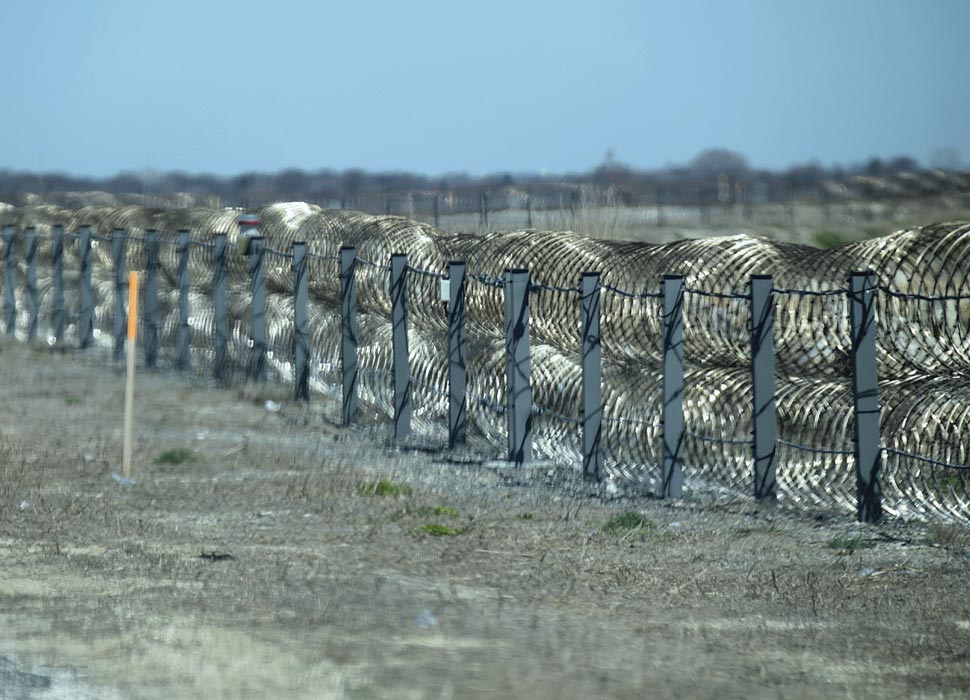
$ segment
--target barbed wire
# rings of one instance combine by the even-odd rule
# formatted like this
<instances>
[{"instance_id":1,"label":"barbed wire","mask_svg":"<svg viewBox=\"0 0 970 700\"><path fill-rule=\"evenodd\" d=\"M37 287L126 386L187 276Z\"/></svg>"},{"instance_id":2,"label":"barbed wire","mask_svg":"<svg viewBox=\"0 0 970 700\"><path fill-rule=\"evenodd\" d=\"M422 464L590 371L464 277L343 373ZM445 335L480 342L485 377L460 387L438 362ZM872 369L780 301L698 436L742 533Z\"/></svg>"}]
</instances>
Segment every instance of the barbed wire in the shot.
<instances>
[{"instance_id":1,"label":"barbed wire","mask_svg":"<svg viewBox=\"0 0 970 700\"><path fill-rule=\"evenodd\" d=\"M215 247L214 243L201 241L198 241L194 239L189 239L189 247L195 247L203 249L207 249L211 250Z\"/></svg>"},{"instance_id":2,"label":"barbed wire","mask_svg":"<svg viewBox=\"0 0 970 700\"><path fill-rule=\"evenodd\" d=\"M970 472L970 465L957 465L927 457L922 456L888 447L883 447L882 450L890 454L906 458L911 459L941 467L951 469Z\"/></svg>"},{"instance_id":3,"label":"barbed wire","mask_svg":"<svg viewBox=\"0 0 970 700\"><path fill-rule=\"evenodd\" d=\"M367 266L372 267L379 270L389 272L391 271L391 266L374 262L361 257L356 257L356 261L363 265Z\"/></svg>"},{"instance_id":4,"label":"barbed wire","mask_svg":"<svg viewBox=\"0 0 970 700\"><path fill-rule=\"evenodd\" d=\"M446 273L418 268L408 264L406 269L410 272L413 272L417 274L433 278L442 279L448 279L448 275Z\"/></svg>"},{"instance_id":5,"label":"barbed wire","mask_svg":"<svg viewBox=\"0 0 970 700\"><path fill-rule=\"evenodd\" d=\"M550 416L577 426L584 424L582 420L564 414L547 407L537 404L533 404L531 411L532 416Z\"/></svg>"},{"instance_id":6,"label":"barbed wire","mask_svg":"<svg viewBox=\"0 0 970 700\"><path fill-rule=\"evenodd\" d=\"M891 297L903 300L936 301L957 301L970 300L970 294L940 295L926 295L915 293L905 293L896 291L880 285L877 289Z\"/></svg>"},{"instance_id":7,"label":"barbed wire","mask_svg":"<svg viewBox=\"0 0 970 700\"><path fill-rule=\"evenodd\" d=\"M684 431L687 435L705 442L716 444L724 444L737 445L752 446L753 442L751 438L745 439L718 438L695 432L685 427Z\"/></svg>"},{"instance_id":8,"label":"barbed wire","mask_svg":"<svg viewBox=\"0 0 970 700\"><path fill-rule=\"evenodd\" d=\"M468 278L478 282L483 285L495 288L504 288L506 282L501 278L493 278L483 273L476 275L468 275Z\"/></svg>"},{"instance_id":9,"label":"barbed wire","mask_svg":"<svg viewBox=\"0 0 970 700\"><path fill-rule=\"evenodd\" d=\"M570 293L581 294L582 292L581 287L567 287L547 284L534 281L530 285L530 292L547 291L553 291L563 293Z\"/></svg>"},{"instance_id":10,"label":"barbed wire","mask_svg":"<svg viewBox=\"0 0 970 700\"><path fill-rule=\"evenodd\" d=\"M748 293L736 292L731 292L725 293L698 289L684 286L683 291L686 293L706 297L722 299L737 299L750 300L752 296Z\"/></svg>"},{"instance_id":11,"label":"barbed wire","mask_svg":"<svg viewBox=\"0 0 970 700\"><path fill-rule=\"evenodd\" d=\"M663 429L663 424L656 421L647 421L638 419L624 418L623 417L617 418L605 416L602 419L603 422L612 423L621 423L629 425L649 427L659 429Z\"/></svg>"},{"instance_id":12,"label":"barbed wire","mask_svg":"<svg viewBox=\"0 0 970 700\"><path fill-rule=\"evenodd\" d=\"M276 249L269 246L264 245L259 249L264 253L276 256L280 258L287 259L292 259L292 254L287 252L280 251Z\"/></svg>"},{"instance_id":13,"label":"barbed wire","mask_svg":"<svg viewBox=\"0 0 970 700\"><path fill-rule=\"evenodd\" d=\"M601 289L618 295L622 297L634 299L661 299L664 295L660 292L649 292L633 293L605 283L600 285Z\"/></svg>"},{"instance_id":14,"label":"barbed wire","mask_svg":"<svg viewBox=\"0 0 970 700\"><path fill-rule=\"evenodd\" d=\"M340 258L338 256L328 255L324 255L313 253L308 252L306 255L307 258L321 261L334 262L339 262Z\"/></svg>"},{"instance_id":15,"label":"barbed wire","mask_svg":"<svg viewBox=\"0 0 970 700\"><path fill-rule=\"evenodd\" d=\"M854 455L854 451L812 447L789 441L779 437L776 437L776 443L784 445L797 450L808 452L841 456L850 456Z\"/></svg>"},{"instance_id":16,"label":"barbed wire","mask_svg":"<svg viewBox=\"0 0 970 700\"><path fill-rule=\"evenodd\" d=\"M795 296L814 297L821 297L847 295L851 292L846 288L841 288L829 290L805 290L773 287L771 291L774 294L778 294Z\"/></svg>"}]
</instances>

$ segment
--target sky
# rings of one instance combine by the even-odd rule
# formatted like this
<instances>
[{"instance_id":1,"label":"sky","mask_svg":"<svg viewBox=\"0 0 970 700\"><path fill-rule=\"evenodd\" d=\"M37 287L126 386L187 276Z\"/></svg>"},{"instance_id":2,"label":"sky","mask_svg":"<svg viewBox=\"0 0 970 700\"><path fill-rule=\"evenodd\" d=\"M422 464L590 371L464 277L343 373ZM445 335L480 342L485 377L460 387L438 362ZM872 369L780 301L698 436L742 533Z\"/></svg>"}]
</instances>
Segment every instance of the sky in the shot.
<instances>
[{"instance_id":1,"label":"sky","mask_svg":"<svg viewBox=\"0 0 970 700\"><path fill-rule=\"evenodd\" d=\"M621 162L643 170L685 163L705 148L724 147L745 155L753 166L776 169L811 162L832 166L906 154L928 165L940 149L955 149L964 165L970 164L970 0L586 0L491 0L487 3L452 0L273 0L169 0L149 3L124 0L2 0L0 18L5 29L0 74L0 168L104 176L122 171L173 170L224 175L289 168L417 172L427 175L586 171L602 163L608 150Z\"/></svg>"}]
</instances>

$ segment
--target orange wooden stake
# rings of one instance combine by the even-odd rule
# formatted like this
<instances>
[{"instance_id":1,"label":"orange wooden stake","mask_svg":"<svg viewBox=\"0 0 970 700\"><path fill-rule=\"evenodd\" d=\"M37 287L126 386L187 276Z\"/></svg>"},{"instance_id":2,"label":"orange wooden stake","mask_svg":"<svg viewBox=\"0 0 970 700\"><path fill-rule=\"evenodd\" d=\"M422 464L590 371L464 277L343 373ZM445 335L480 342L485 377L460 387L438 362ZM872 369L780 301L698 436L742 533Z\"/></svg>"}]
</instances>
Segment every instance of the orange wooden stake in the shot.
<instances>
[{"instance_id":1,"label":"orange wooden stake","mask_svg":"<svg viewBox=\"0 0 970 700\"><path fill-rule=\"evenodd\" d=\"M138 290L139 272L130 272L129 279L129 294L127 350L127 366L125 400L123 458L123 476L127 479L131 479L132 453L133 412L134 378L136 365Z\"/></svg>"}]
</instances>

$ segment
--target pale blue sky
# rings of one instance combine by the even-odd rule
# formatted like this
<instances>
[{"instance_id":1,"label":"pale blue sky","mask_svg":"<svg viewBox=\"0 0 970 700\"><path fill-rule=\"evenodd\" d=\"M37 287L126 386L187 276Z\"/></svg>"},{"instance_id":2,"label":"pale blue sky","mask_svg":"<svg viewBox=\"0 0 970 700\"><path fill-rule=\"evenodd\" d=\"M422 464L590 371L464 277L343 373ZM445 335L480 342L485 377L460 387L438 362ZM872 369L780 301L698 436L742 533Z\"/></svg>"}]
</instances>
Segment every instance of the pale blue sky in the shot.
<instances>
[{"instance_id":1,"label":"pale blue sky","mask_svg":"<svg viewBox=\"0 0 970 700\"><path fill-rule=\"evenodd\" d=\"M414 171L426 174L588 170L613 148L618 159L641 169L685 162L705 148L720 145L746 154L754 166L778 168L815 159L825 165L907 154L927 163L938 148L953 147L970 162L970 0L818 0L644 1L498 0L482 3L451 1L167 0L2 0L3 47L0 69L0 167L97 175L148 168L224 174L291 167Z\"/></svg>"}]
</instances>

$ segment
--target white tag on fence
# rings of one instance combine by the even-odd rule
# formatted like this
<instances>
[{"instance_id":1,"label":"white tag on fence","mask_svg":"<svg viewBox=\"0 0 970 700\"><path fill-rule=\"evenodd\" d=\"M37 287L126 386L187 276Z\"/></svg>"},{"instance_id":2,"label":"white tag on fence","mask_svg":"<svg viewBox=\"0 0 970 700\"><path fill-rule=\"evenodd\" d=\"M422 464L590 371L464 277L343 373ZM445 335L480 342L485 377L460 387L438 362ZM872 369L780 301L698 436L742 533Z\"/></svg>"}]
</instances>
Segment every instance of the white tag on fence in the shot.
<instances>
[{"instance_id":1,"label":"white tag on fence","mask_svg":"<svg viewBox=\"0 0 970 700\"><path fill-rule=\"evenodd\" d=\"M447 303L450 301L450 279L441 279L440 282L440 301Z\"/></svg>"}]
</instances>

